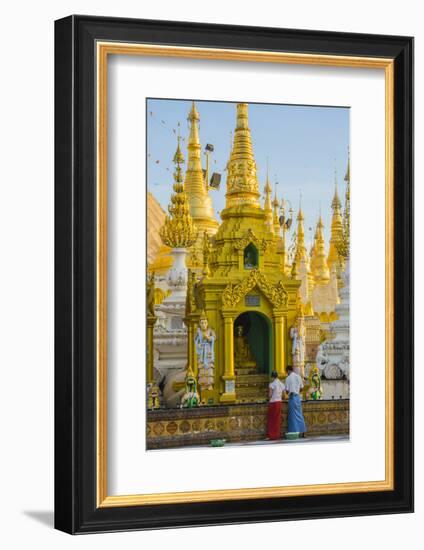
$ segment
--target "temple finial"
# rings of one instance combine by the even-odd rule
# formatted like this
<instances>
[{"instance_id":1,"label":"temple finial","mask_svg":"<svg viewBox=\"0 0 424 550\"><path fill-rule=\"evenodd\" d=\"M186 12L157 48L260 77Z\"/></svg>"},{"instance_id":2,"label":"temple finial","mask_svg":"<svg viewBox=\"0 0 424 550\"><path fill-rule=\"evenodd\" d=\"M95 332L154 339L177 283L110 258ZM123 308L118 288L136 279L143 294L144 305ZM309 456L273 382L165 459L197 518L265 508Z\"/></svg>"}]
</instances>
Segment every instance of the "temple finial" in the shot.
<instances>
[{"instance_id":1,"label":"temple finial","mask_svg":"<svg viewBox=\"0 0 424 550\"><path fill-rule=\"evenodd\" d=\"M180 177L181 168L181 164L185 163L184 162L184 158L180 146L181 138L179 130L179 122L178 125L177 146L177 147L176 151L173 158L174 165L175 163L177 167L176 170L179 170L179 175Z\"/></svg>"},{"instance_id":2,"label":"temple finial","mask_svg":"<svg viewBox=\"0 0 424 550\"><path fill-rule=\"evenodd\" d=\"M299 190L299 206L297 218L297 221L304 221L304 217L302 209L302 192L303 191Z\"/></svg>"},{"instance_id":3,"label":"temple finial","mask_svg":"<svg viewBox=\"0 0 424 550\"><path fill-rule=\"evenodd\" d=\"M247 129L249 128L248 123L248 104L246 103L238 103L237 106L237 121L236 128L239 129Z\"/></svg>"},{"instance_id":4,"label":"temple finial","mask_svg":"<svg viewBox=\"0 0 424 550\"><path fill-rule=\"evenodd\" d=\"M188 120L191 122L196 121L200 121L200 118L199 113L196 107L195 101L193 99L191 109L188 116Z\"/></svg>"},{"instance_id":5,"label":"temple finial","mask_svg":"<svg viewBox=\"0 0 424 550\"><path fill-rule=\"evenodd\" d=\"M277 194L277 187L278 183L279 182L275 181L274 186L274 195L273 204L274 208L278 207L279 206L279 202Z\"/></svg>"}]
</instances>

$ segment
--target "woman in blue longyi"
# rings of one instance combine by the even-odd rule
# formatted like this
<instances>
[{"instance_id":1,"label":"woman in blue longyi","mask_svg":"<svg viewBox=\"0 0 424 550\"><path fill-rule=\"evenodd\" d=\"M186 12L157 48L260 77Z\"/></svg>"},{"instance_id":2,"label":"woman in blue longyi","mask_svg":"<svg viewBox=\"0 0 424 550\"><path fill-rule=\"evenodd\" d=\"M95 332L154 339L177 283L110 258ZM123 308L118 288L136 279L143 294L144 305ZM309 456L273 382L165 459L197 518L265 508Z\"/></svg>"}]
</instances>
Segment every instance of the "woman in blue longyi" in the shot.
<instances>
[{"instance_id":1,"label":"woman in blue longyi","mask_svg":"<svg viewBox=\"0 0 424 550\"><path fill-rule=\"evenodd\" d=\"M289 393L288 412L288 432L298 432L304 437L305 432L307 431L303 415L300 395L300 391L303 387L303 381L300 375L294 372L292 366L287 366L288 375L285 381L285 390Z\"/></svg>"}]
</instances>

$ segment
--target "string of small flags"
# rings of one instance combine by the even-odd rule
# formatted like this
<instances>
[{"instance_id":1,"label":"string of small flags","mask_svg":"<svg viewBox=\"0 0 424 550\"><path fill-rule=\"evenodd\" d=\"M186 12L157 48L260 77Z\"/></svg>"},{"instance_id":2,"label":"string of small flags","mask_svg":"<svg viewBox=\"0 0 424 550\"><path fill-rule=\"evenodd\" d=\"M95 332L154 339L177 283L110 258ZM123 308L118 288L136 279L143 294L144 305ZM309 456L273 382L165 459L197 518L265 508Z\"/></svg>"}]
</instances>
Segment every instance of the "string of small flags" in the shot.
<instances>
[{"instance_id":1,"label":"string of small flags","mask_svg":"<svg viewBox=\"0 0 424 550\"><path fill-rule=\"evenodd\" d=\"M179 130L180 123L178 123L176 128L170 128L166 121L156 116L156 114L151 110L149 110L149 119L155 123L157 127L167 132L172 135L177 136L177 128ZM147 157L157 165L161 165L161 159L152 159L151 153L147 153ZM168 165L163 167L167 172L171 172L171 167L172 166ZM184 142L186 141L186 137L181 137L181 141ZM153 184L158 187L159 183L156 182Z\"/></svg>"},{"instance_id":2,"label":"string of small flags","mask_svg":"<svg viewBox=\"0 0 424 550\"><path fill-rule=\"evenodd\" d=\"M167 122L156 115L154 111L149 110L149 119L155 123L157 127L167 132L172 135L177 136L179 131L180 123L177 123L177 128L170 127ZM161 159L152 159L152 155L148 151L147 155L148 159L153 162L157 165L161 165ZM169 165L164 167L167 172L171 172L172 170L171 166ZM181 136L181 140L184 144L186 142L186 138ZM216 159L213 159L213 164L217 164ZM230 138L232 142L232 132L230 132ZM222 171L226 171L226 167L224 167ZM160 183L154 183L157 187ZM187 123L189 128L188 121Z\"/></svg>"},{"instance_id":3,"label":"string of small flags","mask_svg":"<svg viewBox=\"0 0 424 550\"><path fill-rule=\"evenodd\" d=\"M173 135L177 136L177 129L180 125L180 123L177 123L177 128L170 127L166 121L156 116L154 112L150 110L149 113L149 118L157 124L159 128L160 128L168 132ZM184 142L186 141L186 137L181 137L181 141Z\"/></svg>"}]
</instances>

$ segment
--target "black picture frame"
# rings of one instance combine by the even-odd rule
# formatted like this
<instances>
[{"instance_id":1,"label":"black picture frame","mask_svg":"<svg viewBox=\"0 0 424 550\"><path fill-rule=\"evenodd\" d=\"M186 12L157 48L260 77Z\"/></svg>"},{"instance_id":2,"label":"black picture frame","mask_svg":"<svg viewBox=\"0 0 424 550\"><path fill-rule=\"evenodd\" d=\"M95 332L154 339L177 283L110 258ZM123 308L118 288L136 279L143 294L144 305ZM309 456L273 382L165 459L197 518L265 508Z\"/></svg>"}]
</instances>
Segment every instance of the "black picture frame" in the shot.
<instances>
[{"instance_id":1,"label":"black picture frame","mask_svg":"<svg viewBox=\"0 0 424 550\"><path fill-rule=\"evenodd\" d=\"M385 36L300 30L82 16L73 15L55 22L55 527L71 534L140 529L256 522L411 512L413 508L413 148L413 37ZM394 133L394 237L395 312L394 373L394 491L173 504L98 508L96 502L96 180L96 160L95 45L97 40L309 53L341 56L384 57L395 59Z\"/></svg>"}]
</instances>

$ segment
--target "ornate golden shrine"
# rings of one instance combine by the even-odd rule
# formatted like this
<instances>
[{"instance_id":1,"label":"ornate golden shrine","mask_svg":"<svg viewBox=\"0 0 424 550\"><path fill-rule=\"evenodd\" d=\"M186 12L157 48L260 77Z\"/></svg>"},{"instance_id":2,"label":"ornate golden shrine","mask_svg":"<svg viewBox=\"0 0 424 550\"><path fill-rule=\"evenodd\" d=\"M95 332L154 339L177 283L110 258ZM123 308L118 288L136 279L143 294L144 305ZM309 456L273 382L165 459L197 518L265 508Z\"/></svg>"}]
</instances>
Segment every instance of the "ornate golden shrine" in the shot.
<instances>
[{"instance_id":1,"label":"ornate golden shrine","mask_svg":"<svg viewBox=\"0 0 424 550\"><path fill-rule=\"evenodd\" d=\"M235 370L234 353L235 328L241 319L248 320L255 327L254 334L248 334L250 347L255 347L255 340L260 340L267 349L261 354L255 354L258 367L267 380L271 370L276 370L280 375L284 375L290 351L288 331L296 317L297 296L300 282L285 275L282 269L283 249L278 245L281 239L269 222L268 214L261 206L259 200L260 195L250 134L247 104L237 104L237 121L232 152L227 168L228 175L227 180L226 207L221 213L222 222L213 240L206 235L204 245L208 252L204 255L205 267L202 278L196 283L197 311L205 311L209 325L216 333L214 370L215 374L214 389L203 391L201 396L203 404L231 403L237 400L237 374ZM195 326L198 321L198 314L192 313L185 318L189 328L189 342L192 340ZM189 343L189 367L196 374L197 366L194 346Z\"/></svg>"}]
</instances>

